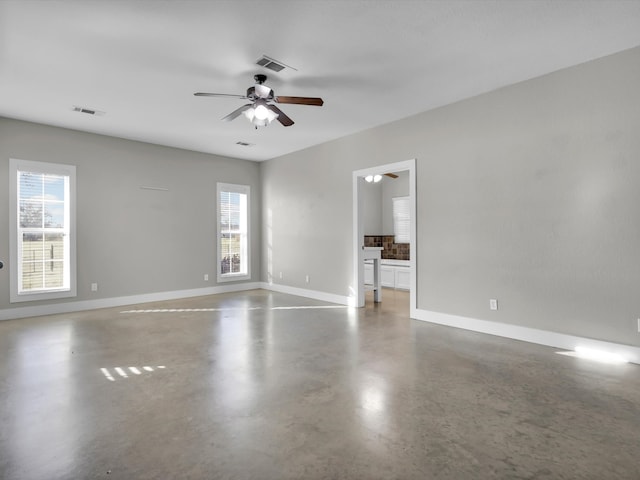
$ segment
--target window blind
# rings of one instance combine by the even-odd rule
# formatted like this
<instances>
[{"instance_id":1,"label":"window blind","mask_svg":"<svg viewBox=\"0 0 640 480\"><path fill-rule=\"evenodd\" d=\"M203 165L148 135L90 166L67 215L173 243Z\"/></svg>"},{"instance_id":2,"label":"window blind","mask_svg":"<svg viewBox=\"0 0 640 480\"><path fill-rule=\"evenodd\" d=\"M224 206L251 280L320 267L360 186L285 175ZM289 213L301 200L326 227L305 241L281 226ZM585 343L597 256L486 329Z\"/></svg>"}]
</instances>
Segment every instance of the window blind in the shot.
<instances>
[{"instance_id":1,"label":"window blind","mask_svg":"<svg viewBox=\"0 0 640 480\"><path fill-rule=\"evenodd\" d=\"M396 197L392 198L393 204L393 222L395 239L395 243L410 243L410 196L405 196L403 197Z\"/></svg>"}]
</instances>

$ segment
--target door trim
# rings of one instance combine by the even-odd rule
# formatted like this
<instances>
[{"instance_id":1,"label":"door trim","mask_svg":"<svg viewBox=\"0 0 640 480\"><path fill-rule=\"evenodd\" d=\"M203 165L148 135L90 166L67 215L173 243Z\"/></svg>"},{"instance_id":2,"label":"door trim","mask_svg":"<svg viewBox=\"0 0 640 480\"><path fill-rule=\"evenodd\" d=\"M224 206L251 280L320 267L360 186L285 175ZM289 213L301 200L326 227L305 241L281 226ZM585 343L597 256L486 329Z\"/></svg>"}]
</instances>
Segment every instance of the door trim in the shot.
<instances>
[{"instance_id":1,"label":"door trim","mask_svg":"<svg viewBox=\"0 0 640 480\"><path fill-rule=\"evenodd\" d=\"M416 158L408 160L352 171L353 193L353 278L352 297L354 306L363 307L365 302L364 285L364 264L362 247L364 239L363 196L361 190L364 183L364 177L370 175L383 174L388 172L409 171L410 219L410 272L411 276L410 299L410 317L415 318L417 307L417 275L416 271L417 259L417 235L416 206L417 202L416 175Z\"/></svg>"}]
</instances>

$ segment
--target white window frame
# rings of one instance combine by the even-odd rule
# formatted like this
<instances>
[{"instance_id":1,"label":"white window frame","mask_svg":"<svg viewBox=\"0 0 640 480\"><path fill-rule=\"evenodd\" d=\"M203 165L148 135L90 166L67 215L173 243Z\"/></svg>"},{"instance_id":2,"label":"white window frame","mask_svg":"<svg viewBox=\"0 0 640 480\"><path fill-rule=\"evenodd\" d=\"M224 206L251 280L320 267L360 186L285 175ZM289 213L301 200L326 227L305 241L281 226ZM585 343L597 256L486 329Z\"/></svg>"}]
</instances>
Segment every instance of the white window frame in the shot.
<instances>
[{"instance_id":1,"label":"white window frame","mask_svg":"<svg viewBox=\"0 0 640 480\"><path fill-rule=\"evenodd\" d=\"M400 197L392 197L393 207L393 212L394 242L397 243L410 243L410 235L411 227L410 212L411 208L410 201L410 196L404 196Z\"/></svg>"},{"instance_id":2,"label":"white window frame","mask_svg":"<svg viewBox=\"0 0 640 480\"><path fill-rule=\"evenodd\" d=\"M10 302L12 303L73 297L77 296L76 266L76 166L14 159L10 159L9 165L10 171L10 256ZM18 174L22 171L64 176L69 178L66 202L68 221L64 233L68 238L68 259L64 267L69 269L64 273L69 277L68 285L61 288L54 288L43 290L22 292L19 290L22 267L20 256L22 243L18 237L23 233L18 224L20 219L18 195Z\"/></svg>"},{"instance_id":3,"label":"white window frame","mask_svg":"<svg viewBox=\"0 0 640 480\"><path fill-rule=\"evenodd\" d=\"M217 257L216 269L218 282L224 282L246 280L251 278L251 235L250 231L251 219L250 204L251 200L250 193L250 187L247 185L243 185L223 183L217 183L216 207L217 217L216 215L217 233L217 243L216 247L217 251ZM222 253L221 248L222 244L221 205L220 198L221 192L227 192L238 193L246 195L246 231L240 232L243 244L241 252L244 254L244 262L240 264L246 266L246 270L241 272L221 274Z\"/></svg>"}]
</instances>

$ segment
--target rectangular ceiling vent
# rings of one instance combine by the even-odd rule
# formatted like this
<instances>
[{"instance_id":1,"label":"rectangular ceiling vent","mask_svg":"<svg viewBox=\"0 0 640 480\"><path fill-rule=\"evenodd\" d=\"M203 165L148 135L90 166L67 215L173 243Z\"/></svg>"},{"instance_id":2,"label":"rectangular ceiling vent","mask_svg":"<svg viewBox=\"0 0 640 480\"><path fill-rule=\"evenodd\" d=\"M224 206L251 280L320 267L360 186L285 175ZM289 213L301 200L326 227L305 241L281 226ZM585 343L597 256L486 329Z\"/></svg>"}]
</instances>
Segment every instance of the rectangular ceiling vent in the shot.
<instances>
[{"instance_id":1,"label":"rectangular ceiling vent","mask_svg":"<svg viewBox=\"0 0 640 480\"><path fill-rule=\"evenodd\" d=\"M265 55L264 55L259 59L257 60L256 64L276 72L279 72L286 68L291 68L289 69L298 70L283 63Z\"/></svg>"},{"instance_id":2,"label":"rectangular ceiling vent","mask_svg":"<svg viewBox=\"0 0 640 480\"><path fill-rule=\"evenodd\" d=\"M241 141L239 141L235 144L240 146L247 147L252 146L253 144Z\"/></svg>"},{"instance_id":3,"label":"rectangular ceiling vent","mask_svg":"<svg viewBox=\"0 0 640 480\"><path fill-rule=\"evenodd\" d=\"M101 116L105 114L105 112L89 108L77 106L73 105L73 111L76 112L88 114L90 115Z\"/></svg>"}]
</instances>

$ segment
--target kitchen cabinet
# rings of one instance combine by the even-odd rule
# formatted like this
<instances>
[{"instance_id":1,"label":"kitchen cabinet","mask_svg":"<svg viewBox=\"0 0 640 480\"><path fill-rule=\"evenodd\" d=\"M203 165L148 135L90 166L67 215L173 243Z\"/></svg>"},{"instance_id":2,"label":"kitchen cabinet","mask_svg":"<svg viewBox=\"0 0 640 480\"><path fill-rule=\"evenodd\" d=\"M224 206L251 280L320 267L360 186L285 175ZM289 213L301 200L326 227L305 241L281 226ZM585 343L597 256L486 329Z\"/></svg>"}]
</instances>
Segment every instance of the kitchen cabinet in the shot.
<instances>
[{"instance_id":1,"label":"kitchen cabinet","mask_svg":"<svg viewBox=\"0 0 640 480\"><path fill-rule=\"evenodd\" d=\"M396 267L395 284L395 288L397 289L410 290L411 280L410 270L409 267Z\"/></svg>"},{"instance_id":2,"label":"kitchen cabinet","mask_svg":"<svg viewBox=\"0 0 640 480\"><path fill-rule=\"evenodd\" d=\"M382 265L380 268L381 279L381 283L382 287L395 288L395 276L396 274L394 266L390 266Z\"/></svg>"},{"instance_id":3,"label":"kitchen cabinet","mask_svg":"<svg viewBox=\"0 0 640 480\"><path fill-rule=\"evenodd\" d=\"M382 287L399 289L404 290L410 290L411 278L408 262L400 264L400 262L396 260L382 260L380 268L381 282ZM365 262L364 271L364 283L368 285L373 285L373 264Z\"/></svg>"}]
</instances>

